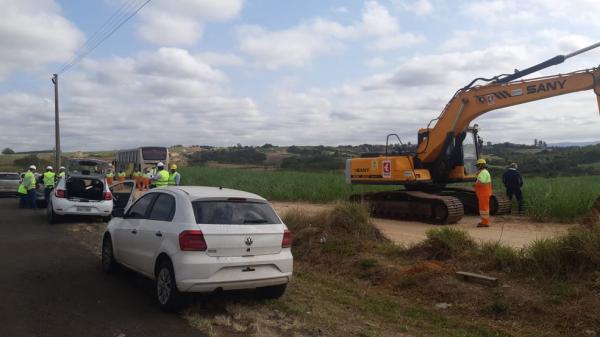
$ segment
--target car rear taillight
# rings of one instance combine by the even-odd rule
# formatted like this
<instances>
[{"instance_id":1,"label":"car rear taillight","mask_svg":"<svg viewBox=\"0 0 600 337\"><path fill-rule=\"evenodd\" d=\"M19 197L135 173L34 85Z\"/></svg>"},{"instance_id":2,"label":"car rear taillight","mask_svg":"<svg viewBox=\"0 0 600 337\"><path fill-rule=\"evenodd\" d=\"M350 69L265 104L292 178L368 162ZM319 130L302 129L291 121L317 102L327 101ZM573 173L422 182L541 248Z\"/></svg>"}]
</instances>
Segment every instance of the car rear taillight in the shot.
<instances>
[{"instance_id":1,"label":"car rear taillight","mask_svg":"<svg viewBox=\"0 0 600 337\"><path fill-rule=\"evenodd\" d=\"M66 196L65 190L61 189L56 189L55 192L55 196L58 198L65 198Z\"/></svg>"},{"instance_id":2,"label":"car rear taillight","mask_svg":"<svg viewBox=\"0 0 600 337\"><path fill-rule=\"evenodd\" d=\"M181 251L207 251L207 245L203 235L202 231L198 230L185 230L179 234L179 243Z\"/></svg>"},{"instance_id":3,"label":"car rear taillight","mask_svg":"<svg viewBox=\"0 0 600 337\"><path fill-rule=\"evenodd\" d=\"M291 232L287 229L285 229L284 232L282 242L282 248L290 248L292 245L292 236Z\"/></svg>"},{"instance_id":4,"label":"car rear taillight","mask_svg":"<svg viewBox=\"0 0 600 337\"><path fill-rule=\"evenodd\" d=\"M103 196L104 200L111 200L113 199L112 194L112 193L108 191L109 192L104 192Z\"/></svg>"}]
</instances>

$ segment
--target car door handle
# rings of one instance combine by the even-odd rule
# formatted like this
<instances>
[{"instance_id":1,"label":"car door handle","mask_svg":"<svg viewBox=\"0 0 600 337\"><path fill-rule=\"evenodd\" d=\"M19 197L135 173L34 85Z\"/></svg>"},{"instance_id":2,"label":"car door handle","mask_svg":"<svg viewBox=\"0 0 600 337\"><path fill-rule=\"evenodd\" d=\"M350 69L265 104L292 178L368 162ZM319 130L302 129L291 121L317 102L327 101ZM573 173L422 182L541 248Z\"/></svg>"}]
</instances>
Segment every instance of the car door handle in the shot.
<instances>
[{"instance_id":1,"label":"car door handle","mask_svg":"<svg viewBox=\"0 0 600 337\"><path fill-rule=\"evenodd\" d=\"M137 230L136 229L132 229L134 230L131 230L132 235L133 234L137 234Z\"/></svg>"},{"instance_id":2,"label":"car door handle","mask_svg":"<svg viewBox=\"0 0 600 337\"><path fill-rule=\"evenodd\" d=\"M154 234L158 237L162 237L163 236L161 232L159 231Z\"/></svg>"}]
</instances>

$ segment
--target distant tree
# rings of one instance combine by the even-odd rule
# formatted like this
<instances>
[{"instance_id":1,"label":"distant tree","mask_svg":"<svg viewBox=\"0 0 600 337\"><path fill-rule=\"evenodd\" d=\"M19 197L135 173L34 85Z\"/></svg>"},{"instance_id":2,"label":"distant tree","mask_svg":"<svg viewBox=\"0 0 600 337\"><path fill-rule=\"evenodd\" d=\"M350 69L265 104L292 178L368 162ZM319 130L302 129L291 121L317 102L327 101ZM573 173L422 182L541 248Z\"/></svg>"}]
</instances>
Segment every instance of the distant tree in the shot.
<instances>
[{"instance_id":1,"label":"distant tree","mask_svg":"<svg viewBox=\"0 0 600 337\"><path fill-rule=\"evenodd\" d=\"M266 149L275 147L273 145L269 143L264 143L266 144L262 145L262 148Z\"/></svg>"},{"instance_id":2,"label":"distant tree","mask_svg":"<svg viewBox=\"0 0 600 337\"><path fill-rule=\"evenodd\" d=\"M6 147L8 148L6 148L2 150L2 154L7 155L11 154L15 154L15 151L10 148Z\"/></svg>"},{"instance_id":3,"label":"distant tree","mask_svg":"<svg viewBox=\"0 0 600 337\"><path fill-rule=\"evenodd\" d=\"M491 141L487 141L486 145L489 147L493 146L492 145L492 142Z\"/></svg>"}]
</instances>

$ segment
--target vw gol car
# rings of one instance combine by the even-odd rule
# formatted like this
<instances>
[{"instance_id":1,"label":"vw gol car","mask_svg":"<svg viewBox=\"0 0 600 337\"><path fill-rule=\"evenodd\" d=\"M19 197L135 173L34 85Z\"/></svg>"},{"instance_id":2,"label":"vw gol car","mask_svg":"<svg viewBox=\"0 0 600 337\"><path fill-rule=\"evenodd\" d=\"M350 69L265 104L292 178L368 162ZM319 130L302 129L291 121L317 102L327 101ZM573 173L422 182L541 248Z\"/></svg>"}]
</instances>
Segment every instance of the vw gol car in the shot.
<instances>
[{"instance_id":1,"label":"vw gol car","mask_svg":"<svg viewBox=\"0 0 600 337\"><path fill-rule=\"evenodd\" d=\"M180 187L154 188L124 208L115 208L102 242L102 265L105 272L110 273L120 264L154 280L156 300L162 309L173 310L180 306L183 293L256 288L266 298L276 298L281 297L292 277L293 261L291 250L292 237L290 232L268 202L258 195L236 190L211 187Z\"/></svg>"}]
</instances>

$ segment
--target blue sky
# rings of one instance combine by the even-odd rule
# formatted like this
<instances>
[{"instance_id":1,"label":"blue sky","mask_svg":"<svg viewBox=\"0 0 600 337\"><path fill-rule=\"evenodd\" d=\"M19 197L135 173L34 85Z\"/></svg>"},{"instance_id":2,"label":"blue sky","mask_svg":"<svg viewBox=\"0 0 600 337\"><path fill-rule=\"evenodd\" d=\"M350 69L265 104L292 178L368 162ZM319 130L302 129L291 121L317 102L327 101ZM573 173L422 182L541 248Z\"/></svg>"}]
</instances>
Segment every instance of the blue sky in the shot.
<instances>
[{"instance_id":1,"label":"blue sky","mask_svg":"<svg viewBox=\"0 0 600 337\"><path fill-rule=\"evenodd\" d=\"M149 144L203 144L225 146L240 143L247 145L338 144L382 143L389 132L399 133L405 141L416 141L416 131L437 115L454 92L475 77L496 75L535 64L560 53L567 53L600 40L596 32L600 25L593 14L600 12L600 2L589 0L562 1L554 0L484 0L462 1L421 0L342 1L208 0L153 0L141 12L75 67L60 76L62 143L66 150L114 149ZM22 150L53 147L53 92L49 79L122 4L141 4L144 0L0 0L8 18L0 26L0 100L8 124L0 125L3 145ZM584 92L488 113L477 120L486 140L530 143L536 138L551 142L599 140L600 120L593 92ZM594 51L533 76L561 73L598 66L600 52Z\"/></svg>"}]
</instances>

